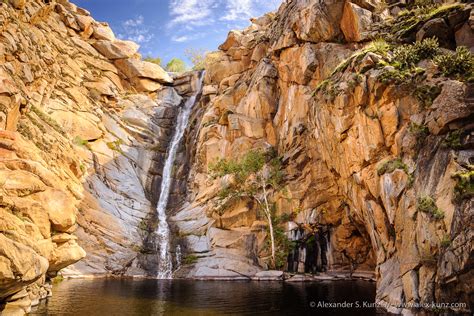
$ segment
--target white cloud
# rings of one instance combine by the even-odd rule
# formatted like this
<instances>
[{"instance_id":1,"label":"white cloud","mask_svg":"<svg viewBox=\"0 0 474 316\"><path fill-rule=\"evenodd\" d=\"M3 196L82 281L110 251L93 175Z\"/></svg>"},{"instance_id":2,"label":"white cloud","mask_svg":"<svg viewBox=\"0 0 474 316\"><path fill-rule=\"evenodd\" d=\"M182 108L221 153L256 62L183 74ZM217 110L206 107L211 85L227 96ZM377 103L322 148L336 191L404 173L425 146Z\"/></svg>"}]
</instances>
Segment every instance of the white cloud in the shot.
<instances>
[{"instance_id":1,"label":"white cloud","mask_svg":"<svg viewBox=\"0 0 474 316\"><path fill-rule=\"evenodd\" d=\"M213 10L217 4L217 0L171 0L169 5L170 11L170 15L174 18L169 22L168 26L171 27L178 24L203 25L209 24L213 22L212 16Z\"/></svg>"},{"instance_id":2,"label":"white cloud","mask_svg":"<svg viewBox=\"0 0 474 316\"><path fill-rule=\"evenodd\" d=\"M191 39L190 38L190 37L185 35L183 36L173 36L171 39L172 41L177 42L185 42Z\"/></svg>"},{"instance_id":3,"label":"white cloud","mask_svg":"<svg viewBox=\"0 0 474 316\"><path fill-rule=\"evenodd\" d=\"M226 9L227 9L226 13L220 20L232 21L239 20L245 20L252 17L254 4L252 0L227 0Z\"/></svg>"},{"instance_id":4,"label":"white cloud","mask_svg":"<svg viewBox=\"0 0 474 316\"><path fill-rule=\"evenodd\" d=\"M123 22L123 26L128 27L135 27L143 25L144 21L144 17L141 15L134 19L130 19Z\"/></svg>"},{"instance_id":5,"label":"white cloud","mask_svg":"<svg viewBox=\"0 0 474 316\"><path fill-rule=\"evenodd\" d=\"M246 27L245 23L249 18L259 16L269 11L274 10L281 4L282 0L169 0L169 10L171 19L167 24L168 34L171 38L171 41L180 43L202 38L202 30L198 27L209 25L214 25L218 28L225 26L229 29L242 28ZM139 21L140 17L134 21ZM195 32L201 32L196 34Z\"/></svg>"},{"instance_id":6,"label":"white cloud","mask_svg":"<svg viewBox=\"0 0 474 316\"><path fill-rule=\"evenodd\" d=\"M120 38L133 41L140 44L145 44L151 41L153 37L153 34L151 34L149 28L145 26L145 22L144 17L141 15L134 19L130 19L123 22L122 21L121 28L122 33L118 34L119 39Z\"/></svg>"},{"instance_id":7,"label":"white cloud","mask_svg":"<svg viewBox=\"0 0 474 316\"><path fill-rule=\"evenodd\" d=\"M177 35L172 37L171 39L172 41L180 43L198 39L203 37L206 36L206 33L194 33L196 34L188 35Z\"/></svg>"}]
</instances>

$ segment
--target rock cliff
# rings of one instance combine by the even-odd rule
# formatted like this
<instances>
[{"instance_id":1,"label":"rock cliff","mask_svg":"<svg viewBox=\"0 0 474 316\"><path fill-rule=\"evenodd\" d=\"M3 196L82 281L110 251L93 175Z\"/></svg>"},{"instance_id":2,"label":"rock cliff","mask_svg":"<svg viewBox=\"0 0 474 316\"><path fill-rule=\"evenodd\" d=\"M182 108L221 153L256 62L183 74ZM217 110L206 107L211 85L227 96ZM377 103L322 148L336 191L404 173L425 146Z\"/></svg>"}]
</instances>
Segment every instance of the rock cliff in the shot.
<instances>
[{"instance_id":1,"label":"rock cliff","mask_svg":"<svg viewBox=\"0 0 474 316\"><path fill-rule=\"evenodd\" d=\"M162 165L178 108L193 89L190 83L193 74L172 78L160 66L140 60L137 43L117 40L106 23L96 22L88 12L67 1L8 1L0 4L0 257L0 301L7 302L6 311L14 312L29 311L29 306L50 294L49 281L63 268L61 275L153 275L153 258L147 259L143 245L152 238L147 232L148 222L152 223L161 180ZM176 182L172 193L178 195L182 190ZM186 174L184 163L176 176ZM186 159L182 153L180 163Z\"/></svg>"},{"instance_id":2,"label":"rock cliff","mask_svg":"<svg viewBox=\"0 0 474 316\"><path fill-rule=\"evenodd\" d=\"M471 4L403 1L353 0L294 0L283 3L278 11L253 20L246 30L230 32L225 42L207 58L204 87L178 153L168 214L172 235L171 247L176 278L264 278L274 274L260 271L270 268L267 224L255 202L248 198L235 201L223 210L215 208L219 193L230 179L210 177L209 166L219 158L238 159L251 149L270 150L281 163L283 188L271 191L279 257L277 269L297 272L356 271L374 272L377 280L377 300L393 312L401 312L400 303L472 302L474 114L473 67L474 12ZM156 210L164 159L178 109L196 89L197 72L171 76L155 64L142 61L135 43L116 39L108 24L95 21L87 11L67 1L9 1L0 3L0 299L7 311L20 313L51 293L49 282L61 270L62 276L83 275L155 276L157 267Z\"/></svg>"},{"instance_id":3,"label":"rock cliff","mask_svg":"<svg viewBox=\"0 0 474 316\"><path fill-rule=\"evenodd\" d=\"M474 105L472 80L473 20L472 5L458 3L418 4L384 4L379 1L286 1L278 11L253 20L250 27L242 31L230 31L226 41L208 59L203 99L205 111L200 125L190 178L188 202L171 220L195 262L179 271L177 275L201 278L252 277L269 264L268 227L256 203L243 199L222 210L215 209L219 193L230 179L209 177L209 166L218 159L237 159L252 148L272 149L283 163L284 188L273 192L274 216L278 227L297 243L296 251L281 247L281 268L302 272L355 269L375 272L377 283L377 301L397 313L402 312L401 303L471 302L473 233L472 228L472 165L473 159L472 142ZM467 66L457 73L446 71L444 55L460 46L468 46L455 55L468 55ZM318 247L308 245L312 235Z\"/></svg>"}]
</instances>

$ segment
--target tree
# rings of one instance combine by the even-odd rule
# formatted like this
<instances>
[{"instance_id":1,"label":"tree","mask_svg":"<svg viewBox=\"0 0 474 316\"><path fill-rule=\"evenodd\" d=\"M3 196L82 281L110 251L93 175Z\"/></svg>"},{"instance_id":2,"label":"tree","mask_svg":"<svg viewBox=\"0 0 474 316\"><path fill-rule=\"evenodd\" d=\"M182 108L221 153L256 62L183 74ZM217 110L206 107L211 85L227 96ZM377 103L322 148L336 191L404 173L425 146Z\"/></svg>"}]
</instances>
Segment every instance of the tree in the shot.
<instances>
[{"instance_id":1,"label":"tree","mask_svg":"<svg viewBox=\"0 0 474 316\"><path fill-rule=\"evenodd\" d=\"M166 70L170 72L182 72L186 71L186 65L184 61L178 58L174 58L170 60L166 66Z\"/></svg>"},{"instance_id":2,"label":"tree","mask_svg":"<svg viewBox=\"0 0 474 316\"><path fill-rule=\"evenodd\" d=\"M236 199L247 197L255 200L264 214L267 220L269 228L271 243L271 262L272 268L276 268L275 257L275 232L273 227L273 223L271 207L269 200L269 195L272 190L278 190L283 177L281 170L281 161L275 154L273 150L265 152L261 150L252 150L247 153L239 160L229 160L221 159L209 166L210 175L213 179L220 177L230 175L231 181L218 193L219 208L223 209Z\"/></svg>"},{"instance_id":3,"label":"tree","mask_svg":"<svg viewBox=\"0 0 474 316\"><path fill-rule=\"evenodd\" d=\"M203 70L209 66L209 65L219 61L219 52L213 52L207 51L203 49L194 49L190 48L192 49L186 49L185 51L185 55L190 59L193 64L193 70Z\"/></svg>"},{"instance_id":4,"label":"tree","mask_svg":"<svg viewBox=\"0 0 474 316\"><path fill-rule=\"evenodd\" d=\"M157 57L146 56L144 59L144 61L145 61L157 64L157 65L161 66L161 62L162 62L161 58Z\"/></svg>"},{"instance_id":5,"label":"tree","mask_svg":"<svg viewBox=\"0 0 474 316\"><path fill-rule=\"evenodd\" d=\"M196 49L190 48L185 50L185 55L190 59L194 66L193 65L193 70L202 70L205 68L206 56L209 53L203 49Z\"/></svg>"}]
</instances>

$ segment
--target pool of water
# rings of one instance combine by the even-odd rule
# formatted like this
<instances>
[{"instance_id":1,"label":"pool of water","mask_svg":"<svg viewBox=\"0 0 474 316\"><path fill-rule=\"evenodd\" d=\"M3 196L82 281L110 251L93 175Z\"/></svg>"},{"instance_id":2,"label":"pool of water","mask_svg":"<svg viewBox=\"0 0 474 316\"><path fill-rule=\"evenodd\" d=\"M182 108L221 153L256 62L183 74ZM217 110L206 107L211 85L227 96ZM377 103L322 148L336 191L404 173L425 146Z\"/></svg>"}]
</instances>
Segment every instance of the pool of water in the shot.
<instances>
[{"instance_id":1,"label":"pool of water","mask_svg":"<svg viewBox=\"0 0 474 316\"><path fill-rule=\"evenodd\" d=\"M336 281L301 283L276 282L212 281L176 280L79 279L64 281L53 286L53 297L43 301L32 310L32 315L161 315L222 315L226 314L243 315L306 315L310 314L327 315L379 315L374 308L355 308L356 302L361 305L365 302L374 302L376 284L363 281ZM353 308L335 308L330 306L322 307L322 303L345 303L353 303Z\"/></svg>"}]
</instances>

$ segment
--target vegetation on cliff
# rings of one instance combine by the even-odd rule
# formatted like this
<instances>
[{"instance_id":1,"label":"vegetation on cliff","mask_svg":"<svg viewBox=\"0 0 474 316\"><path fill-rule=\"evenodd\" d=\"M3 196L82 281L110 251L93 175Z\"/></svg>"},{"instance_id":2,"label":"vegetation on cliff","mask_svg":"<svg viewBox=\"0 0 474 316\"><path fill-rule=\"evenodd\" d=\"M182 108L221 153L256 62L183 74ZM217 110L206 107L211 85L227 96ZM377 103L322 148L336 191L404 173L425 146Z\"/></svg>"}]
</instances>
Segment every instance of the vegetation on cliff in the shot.
<instances>
[{"instance_id":1,"label":"vegetation on cliff","mask_svg":"<svg viewBox=\"0 0 474 316\"><path fill-rule=\"evenodd\" d=\"M269 150L265 152L261 150L251 150L244 155L238 160L221 159L216 162L209 165L210 176L214 178L228 176L232 177L219 193L219 201L218 210L225 211L226 207L235 200L247 197L252 199L257 202L267 221L269 229L271 250L271 267L276 268L276 251L274 223L273 206L270 200L270 194L279 189L282 179L281 163L280 158L276 157L273 150Z\"/></svg>"}]
</instances>

